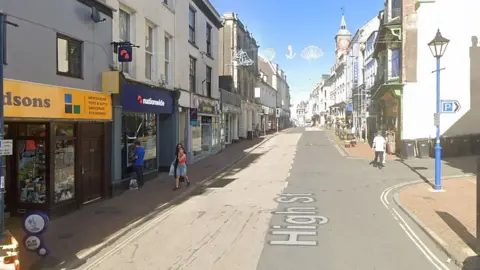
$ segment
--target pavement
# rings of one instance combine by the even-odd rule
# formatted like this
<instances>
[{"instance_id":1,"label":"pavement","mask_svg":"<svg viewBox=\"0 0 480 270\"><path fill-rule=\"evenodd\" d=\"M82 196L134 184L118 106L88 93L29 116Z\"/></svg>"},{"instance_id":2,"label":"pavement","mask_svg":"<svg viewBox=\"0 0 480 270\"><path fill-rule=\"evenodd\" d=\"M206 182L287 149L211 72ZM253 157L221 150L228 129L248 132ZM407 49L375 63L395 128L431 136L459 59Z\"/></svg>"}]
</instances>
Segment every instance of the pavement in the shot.
<instances>
[{"instance_id":1,"label":"pavement","mask_svg":"<svg viewBox=\"0 0 480 270\"><path fill-rule=\"evenodd\" d=\"M22 249L21 254L22 269L71 269L84 263L87 259L132 230L144 224L169 207L176 204L178 200L192 192L198 186L236 163L248 153L279 134L279 133L252 140L246 140L230 145L219 153L201 160L189 166L189 174L192 184L189 189L183 188L177 191L172 191L173 181L171 177L166 174L161 174L157 179L146 182L144 189L128 191L119 196L86 206L79 210L65 216L50 221L48 232L43 237L50 251L51 256L46 259L41 259L35 254ZM21 220L17 218L9 218L7 222L7 228L14 234L17 239L23 239L24 234L20 227Z\"/></svg>"},{"instance_id":2,"label":"pavement","mask_svg":"<svg viewBox=\"0 0 480 270\"><path fill-rule=\"evenodd\" d=\"M375 154L371 147L367 142L363 142L358 140L355 147L345 147L345 143L336 135L334 130L328 129L328 133L330 137L331 141L335 142L337 148L346 156L350 158L370 160L370 161L374 159ZM395 155L387 154L387 162L390 160L396 160L397 158Z\"/></svg>"},{"instance_id":3,"label":"pavement","mask_svg":"<svg viewBox=\"0 0 480 270\"><path fill-rule=\"evenodd\" d=\"M330 140L328 134L322 130L296 128L272 138L252 151L229 170L195 188L194 192L166 210L158 213L142 225L130 231L92 257L76 269L174 269L211 270L238 269L281 270L314 269L343 270L357 269L361 270L382 269L394 270L419 269L456 270L460 268L450 262L448 256L438 248L433 240L402 212L392 199L393 192L407 182L418 181L418 175L400 162L391 162L382 170L370 166L368 160L346 158Z\"/></svg>"},{"instance_id":4,"label":"pavement","mask_svg":"<svg viewBox=\"0 0 480 270\"><path fill-rule=\"evenodd\" d=\"M476 177L462 177L460 178L446 179L442 181L443 188L447 192L431 192L431 183L420 183L408 186L399 191L398 195L398 202L412 219L420 225L433 239L440 248L449 255L453 262L462 267L464 263L475 257L476 244ZM480 269L480 263L477 268L470 269Z\"/></svg>"}]
</instances>

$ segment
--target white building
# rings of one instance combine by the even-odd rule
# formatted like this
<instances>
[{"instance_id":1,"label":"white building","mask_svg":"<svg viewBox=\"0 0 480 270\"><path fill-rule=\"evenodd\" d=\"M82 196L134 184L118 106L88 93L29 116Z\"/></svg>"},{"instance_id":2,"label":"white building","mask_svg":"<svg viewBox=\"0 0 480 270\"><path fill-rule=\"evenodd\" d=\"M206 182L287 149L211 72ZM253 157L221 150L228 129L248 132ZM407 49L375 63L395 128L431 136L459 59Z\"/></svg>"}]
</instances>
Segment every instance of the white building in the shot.
<instances>
[{"instance_id":1,"label":"white building","mask_svg":"<svg viewBox=\"0 0 480 270\"><path fill-rule=\"evenodd\" d=\"M365 57L364 53L366 41L374 31L378 30L379 25L379 21L378 17L375 17L358 29L351 40L346 60L346 71L347 69L346 78L347 82L346 84L348 96L352 103L353 121L353 125L359 137L363 139L365 135L361 131L366 129L366 107L367 109L365 82L364 84L365 68Z\"/></svg>"},{"instance_id":2,"label":"white building","mask_svg":"<svg viewBox=\"0 0 480 270\"><path fill-rule=\"evenodd\" d=\"M173 82L174 78L172 74L173 68L173 63L170 65L164 64L173 59L174 55L172 51L175 33L174 21L175 15L174 10L175 8L173 0L167 1L161 3L145 0L106 0L107 4L117 11L113 13L113 41L128 42L133 43L133 60L129 63L118 63L115 55L114 61L119 64L117 68L128 78L155 86L163 86L171 89L174 84Z\"/></svg>"},{"instance_id":3,"label":"white building","mask_svg":"<svg viewBox=\"0 0 480 270\"><path fill-rule=\"evenodd\" d=\"M175 31L176 37L174 51L175 58L174 65L174 88L180 91L179 104L181 110L178 122L180 138L186 138L187 150L192 162L216 152L221 149L220 138L220 93L218 85L219 67L219 30L222 26L221 17L208 0L200 0L180 1L175 2Z\"/></svg>"},{"instance_id":4,"label":"white building","mask_svg":"<svg viewBox=\"0 0 480 270\"><path fill-rule=\"evenodd\" d=\"M352 108L351 101L351 93L347 93L347 80L346 73L348 72L346 64L347 55L349 44L350 44L351 34L347 29L346 21L344 16L342 15L341 21L340 28L335 37L336 45L336 62L331 71L334 75L334 80L332 87L331 97L334 101L331 107L331 111L334 116L345 118L348 112L351 112Z\"/></svg>"},{"instance_id":5,"label":"white building","mask_svg":"<svg viewBox=\"0 0 480 270\"><path fill-rule=\"evenodd\" d=\"M272 85L276 90L278 94L277 103L277 108L280 108L279 127L280 129L284 129L289 125L290 119L290 99L291 101L290 93L290 89L289 85L287 81L287 76L284 71L278 66L280 65L269 62L271 66L275 73L272 79Z\"/></svg>"},{"instance_id":6,"label":"white building","mask_svg":"<svg viewBox=\"0 0 480 270\"><path fill-rule=\"evenodd\" d=\"M273 78L275 75L274 71L268 61L258 56L258 62L260 77L258 81L255 95L259 100L262 105L263 111L261 122L261 130L272 130L276 129L276 114L277 92L273 85Z\"/></svg>"},{"instance_id":7,"label":"white building","mask_svg":"<svg viewBox=\"0 0 480 270\"><path fill-rule=\"evenodd\" d=\"M450 137L449 141L455 144L458 135L480 134L480 126L477 121L480 117L480 107L477 102L480 98L480 51L479 38L480 32L477 25L478 11L480 7L480 0L462 0L462 4L446 0L438 0L433 3L422 3L417 10L406 9L410 1L403 1L403 28L401 34L402 39L401 82L403 86L400 107L402 118L399 127L402 140L429 138L435 137L434 114L436 110L436 76L433 72L436 68L436 61L427 45L436 36L437 30L441 31L442 36L450 40L449 44L444 55L441 60L440 96L442 100L456 100L462 105L457 113L443 113L440 118L440 134ZM386 7L395 7L395 1L389 0ZM443 145L444 155L448 155L447 145ZM413 37L412 33L417 33Z\"/></svg>"},{"instance_id":8,"label":"white building","mask_svg":"<svg viewBox=\"0 0 480 270\"><path fill-rule=\"evenodd\" d=\"M306 121L305 116L307 106L306 102L302 101L297 105L296 112L297 122L298 126L302 127L305 126Z\"/></svg>"},{"instance_id":9,"label":"white building","mask_svg":"<svg viewBox=\"0 0 480 270\"><path fill-rule=\"evenodd\" d=\"M377 68L377 64L376 60L373 56L374 49L378 31L373 31L367 38L364 47L363 55L364 61L363 65L364 75L364 81L365 97L364 95L365 106L361 108L366 112L366 116L365 135L367 139L373 138L373 134L376 130L376 114L375 103L371 102L370 95L371 92L375 91Z\"/></svg>"}]
</instances>

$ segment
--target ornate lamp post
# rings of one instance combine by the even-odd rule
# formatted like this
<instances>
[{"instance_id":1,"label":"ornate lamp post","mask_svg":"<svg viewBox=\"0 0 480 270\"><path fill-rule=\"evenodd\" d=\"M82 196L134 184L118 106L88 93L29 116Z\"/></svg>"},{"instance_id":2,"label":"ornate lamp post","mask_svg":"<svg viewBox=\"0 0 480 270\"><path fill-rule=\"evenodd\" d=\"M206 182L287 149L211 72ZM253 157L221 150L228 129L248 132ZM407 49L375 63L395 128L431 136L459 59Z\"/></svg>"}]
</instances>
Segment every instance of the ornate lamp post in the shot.
<instances>
[{"instance_id":1,"label":"ornate lamp post","mask_svg":"<svg viewBox=\"0 0 480 270\"><path fill-rule=\"evenodd\" d=\"M442 36L439 29L435 37L428 45L433 55L436 59L436 115L437 119L436 128L435 158L435 183L434 190L438 191L442 191L441 178L441 151L442 149L440 141L440 117L441 111L440 88L440 59L444 54L448 45L450 40L447 39Z\"/></svg>"}]
</instances>

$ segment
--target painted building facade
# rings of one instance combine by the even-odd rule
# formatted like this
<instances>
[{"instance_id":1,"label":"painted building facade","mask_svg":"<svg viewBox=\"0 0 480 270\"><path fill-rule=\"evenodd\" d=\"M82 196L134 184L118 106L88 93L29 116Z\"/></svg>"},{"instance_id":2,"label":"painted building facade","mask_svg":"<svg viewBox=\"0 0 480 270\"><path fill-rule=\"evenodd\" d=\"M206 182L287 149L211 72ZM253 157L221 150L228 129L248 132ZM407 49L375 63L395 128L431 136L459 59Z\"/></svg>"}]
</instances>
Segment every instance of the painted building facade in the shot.
<instances>
[{"instance_id":1,"label":"painted building facade","mask_svg":"<svg viewBox=\"0 0 480 270\"><path fill-rule=\"evenodd\" d=\"M440 131L442 138L443 156L467 155L472 153L479 154L478 147L480 128L477 124L480 114L476 101L480 101L479 89L480 85L479 65L480 53L478 30L475 22L476 12L480 7L479 1L469 0L460 5L444 0L438 0L433 3L415 3L415 1L406 1L402 2L401 31L401 46L402 52L400 76L403 85L400 97L395 96L400 102L401 121L400 121L402 148L408 140L416 140L417 142L435 137L434 114L436 110L436 79L434 71L436 67L436 61L427 45L435 37L437 30L441 31L442 36L451 40L441 60L440 99L445 100L457 100L461 106L458 112L440 114ZM407 148L403 154L408 157L412 156ZM420 155L418 147L413 150L415 156ZM451 18L447 21L441 19L446 17Z\"/></svg>"},{"instance_id":2,"label":"painted building facade","mask_svg":"<svg viewBox=\"0 0 480 270\"><path fill-rule=\"evenodd\" d=\"M180 134L180 138L185 138L191 163L217 152L221 149L220 102L219 77L219 31L222 27L221 17L208 0L192 0L190 1L176 1L176 7L175 20L176 24L177 48L175 52L176 72L176 78L175 83L181 94L179 104L182 108L179 119L180 131L184 130L185 134Z\"/></svg>"},{"instance_id":3,"label":"painted building facade","mask_svg":"<svg viewBox=\"0 0 480 270\"><path fill-rule=\"evenodd\" d=\"M22 215L29 210L43 210L48 212L50 216L60 215L76 209L86 203L102 199L111 195L109 190L110 184L112 100L110 95L101 93L101 72L109 70L112 63L112 9L102 3L82 1L51 1L33 2L24 0L12 1L1 0L0 5L9 22L16 23L19 27L7 26L6 35L4 72L5 138L13 140L13 153L18 153L6 157L5 201L6 205L5 211L12 215ZM51 13L55 9L63 10L61 13Z\"/></svg>"},{"instance_id":4,"label":"painted building facade","mask_svg":"<svg viewBox=\"0 0 480 270\"><path fill-rule=\"evenodd\" d=\"M220 49L220 60L219 64L220 68L219 75L224 76L231 77L234 89L242 98L241 115L233 115L233 120L238 127L238 132L233 136L239 136L233 138L234 140L252 138L253 132L260 122L260 116L262 112L262 106L255 101L254 89L256 86L258 75L258 45L252 34L246 28L235 13L225 13L223 16L223 27L219 34L221 46ZM246 62L239 61L242 57L251 63L244 65Z\"/></svg>"},{"instance_id":5,"label":"painted building facade","mask_svg":"<svg viewBox=\"0 0 480 270\"><path fill-rule=\"evenodd\" d=\"M115 9L112 28L113 36L111 42L114 50L112 54L113 64L110 71L102 72L102 91L112 95L113 102L112 153L113 194L119 194L128 188L130 180L135 177L133 157L135 152L135 141L139 141L145 150L145 159L143 167L143 173L146 180L154 179L160 171L166 171L170 165L174 150L172 146L177 143L179 134L177 126L178 118L177 93L173 91L175 78L175 13L175 3L167 1L156 3L144 0L140 1L128 1L106 0L108 5ZM123 53L131 49L131 55L127 62L119 61Z\"/></svg>"}]
</instances>

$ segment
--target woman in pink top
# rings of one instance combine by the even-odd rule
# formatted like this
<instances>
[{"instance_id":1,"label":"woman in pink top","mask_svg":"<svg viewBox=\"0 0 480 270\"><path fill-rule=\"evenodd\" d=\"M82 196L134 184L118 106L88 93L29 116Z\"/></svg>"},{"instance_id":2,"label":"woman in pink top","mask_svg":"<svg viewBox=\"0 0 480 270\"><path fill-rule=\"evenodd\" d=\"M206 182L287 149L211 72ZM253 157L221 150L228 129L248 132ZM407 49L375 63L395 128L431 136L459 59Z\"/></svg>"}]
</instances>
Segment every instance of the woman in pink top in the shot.
<instances>
[{"instance_id":1,"label":"woman in pink top","mask_svg":"<svg viewBox=\"0 0 480 270\"><path fill-rule=\"evenodd\" d=\"M179 189L180 177L184 177L185 181L187 182L187 186L189 186L190 182L187 175L187 164L186 166L187 157L185 151L183 147L181 147L178 152L177 157L178 164L176 169L175 186L174 190L178 190Z\"/></svg>"}]
</instances>

